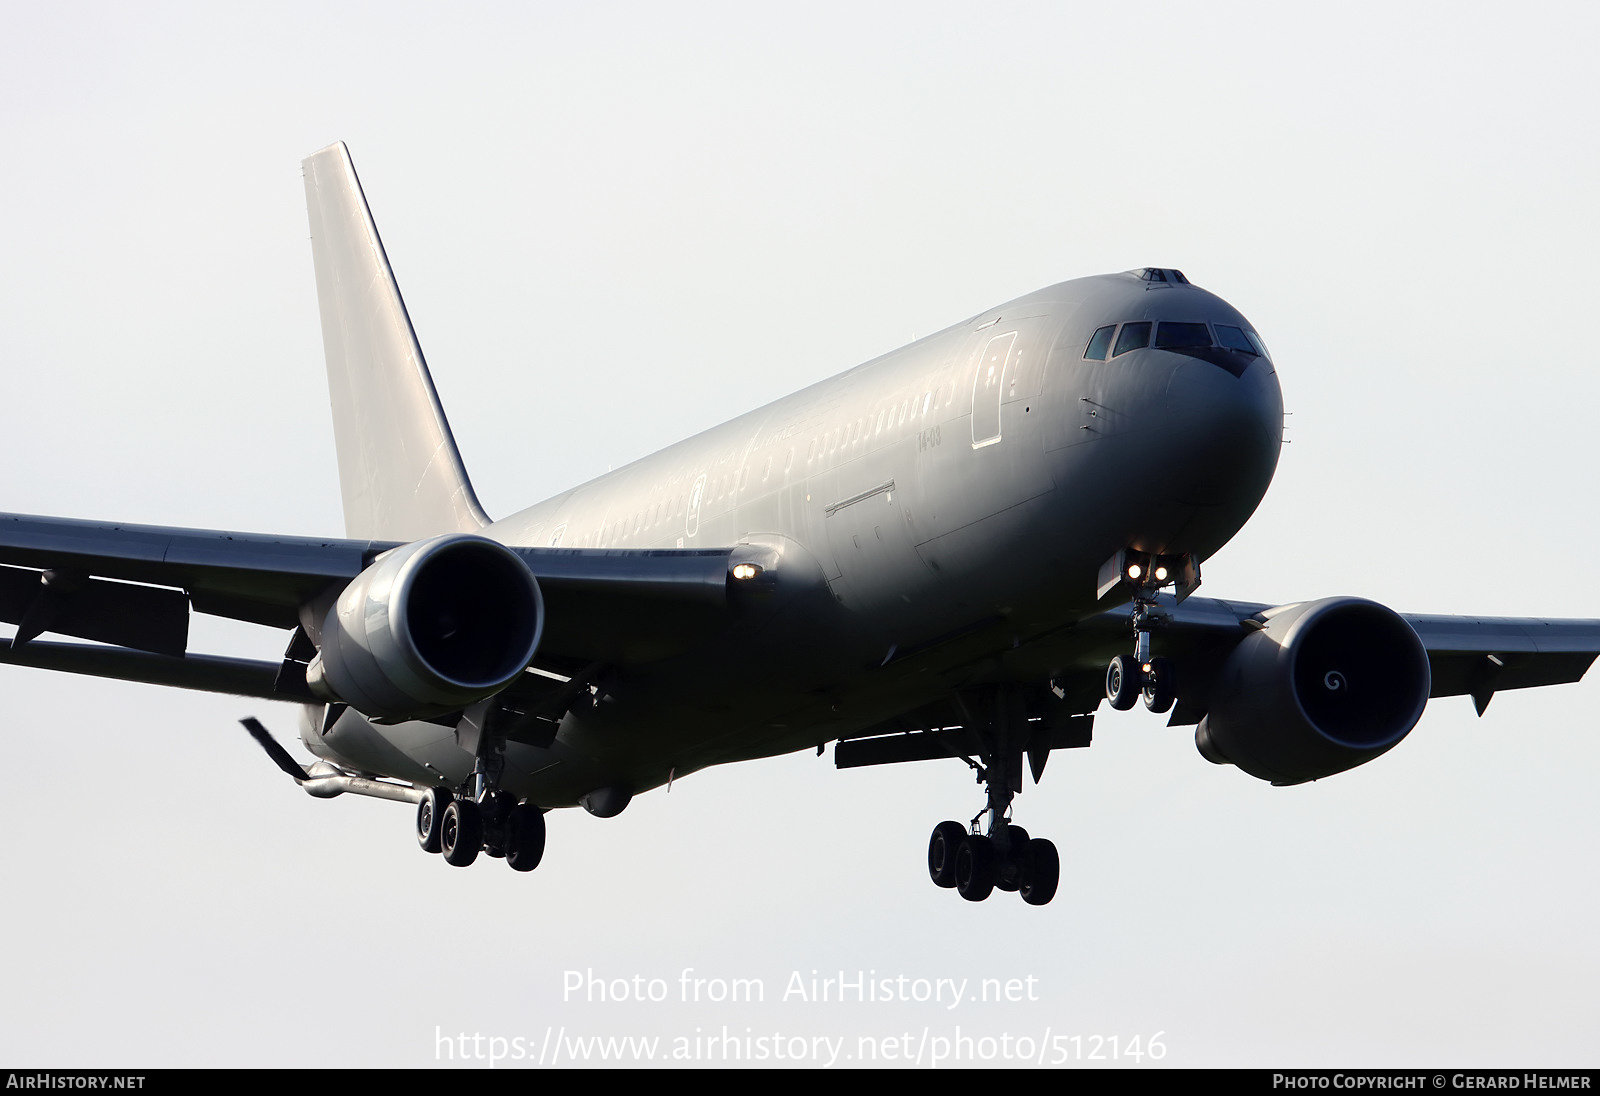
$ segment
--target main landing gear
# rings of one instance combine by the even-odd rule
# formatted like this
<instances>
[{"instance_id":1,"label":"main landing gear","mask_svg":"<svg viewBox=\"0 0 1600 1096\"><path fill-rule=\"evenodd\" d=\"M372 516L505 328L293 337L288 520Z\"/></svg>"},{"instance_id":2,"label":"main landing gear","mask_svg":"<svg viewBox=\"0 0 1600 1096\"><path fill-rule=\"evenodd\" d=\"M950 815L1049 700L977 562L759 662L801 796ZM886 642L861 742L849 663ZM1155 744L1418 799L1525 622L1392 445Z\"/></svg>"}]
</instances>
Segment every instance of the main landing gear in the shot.
<instances>
[{"instance_id":1,"label":"main landing gear","mask_svg":"<svg viewBox=\"0 0 1600 1096\"><path fill-rule=\"evenodd\" d=\"M995 889L1017 892L1029 905L1044 905L1053 899L1059 883L1060 869L1058 852L1050 840L1030 837L1024 828L1008 823L986 836L978 831L981 814L967 826L951 820L936 825L929 843L928 862L930 876L936 886L955 889L966 901L985 901Z\"/></svg>"},{"instance_id":2,"label":"main landing gear","mask_svg":"<svg viewBox=\"0 0 1600 1096\"><path fill-rule=\"evenodd\" d=\"M992 705L992 718L974 721L982 750L977 761L967 758L987 792L987 805L967 824L946 820L934 828L928 847L928 871L936 886L956 890L964 900L983 902L996 889L1018 893L1029 905L1045 905L1055 896L1060 876L1060 861L1055 845L1046 839L1035 838L1009 820L1010 805L1021 784L1022 760L1031 726L1013 691L997 686L984 698ZM988 815L987 834L980 823ZM1042 761L1035 765L1036 782Z\"/></svg>"},{"instance_id":3,"label":"main landing gear","mask_svg":"<svg viewBox=\"0 0 1600 1096\"><path fill-rule=\"evenodd\" d=\"M458 790L437 786L424 789L419 800L415 787L347 772L323 760L305 770L277 743L258 719L245 718L243 724L278 767L312 796L327 798L350 793L417 804L416 834L423 851L442 854L446 862L461 868L472 864L481 851L504 859L516 871L532 871L542 860L547 832L543 811L534 805L516 801L497 786L503 767L504 739L487 739L468 781Z\"/></svg>"},{"instance_id":4,"label":"main landing gear","mask_svg":"<svg viewBox=\"0 0 1600 1096\"><path fill-rule=\"evenodd\" d=\"M427 789L417 806L416 833L419 844L425 852L442 854L446 863L460 868L472 864L481 852L504 859L514 871L532 871L542 860L546 839L544 812L531 804L515 801L497 786L503 766L503 752L495 749L479 757L465 792L459 793L437 786Z\"/></svg>"},{"instance_id":5,"label":"main landing gear","mask_svg":"<svg viewBox=\"0 0 1600 1096\"><path fill-rule=\"evenodd\" d=\"M540 862L545 848L546 828L543 811L527 803L515 803L503 792L492 793L482 801L456 796L446 788L434 787L427 790L417 809L416 828L419 844L425 852L442 854L446 863L464 868L473 863L481 852L504 859L514 871L532 871Z\"/></svg>"}]
</instances>

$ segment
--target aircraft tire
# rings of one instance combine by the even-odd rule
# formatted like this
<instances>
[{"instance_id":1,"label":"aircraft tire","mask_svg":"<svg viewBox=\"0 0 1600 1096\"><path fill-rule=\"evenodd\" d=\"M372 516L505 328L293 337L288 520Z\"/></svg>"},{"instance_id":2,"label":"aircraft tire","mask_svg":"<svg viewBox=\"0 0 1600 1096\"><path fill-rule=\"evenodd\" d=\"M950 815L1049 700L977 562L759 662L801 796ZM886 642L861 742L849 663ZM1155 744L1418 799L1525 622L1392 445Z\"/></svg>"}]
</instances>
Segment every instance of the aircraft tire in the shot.
<instances>
[{"instance_id":1,"label":"aircraft tire","mask_svg":"<svg viewBox=\"0 0 1600 1096\"><path fill-rule=\"evenodd\" d=\"M482 847L482 818L476 803L454 799L445 810L441 827L441 850L447 863L457 867L465 867L473 863Z\"/></svg>"},{"instance_id":2,"label":"aircraft tire","mask_svg":"<svg viewBox=\"0 0 1600 1096\"><path fill-rule=\"evenodd\" d=\"M544 815L538 808L525 804L517 804L508 814L505 826L505 861L512 869L521 872L532 871L540 864L545 847L547 830Z\"/></svg>"},{"instance_id":3,"label":"aircraft tire","mask_svg":"<svg viewBox=\"0 0 1600 1096\"><path fill-rule=\"evenodd\" d=\"M1139 697L1143 686L1143 674L1133 656L1119 655L1112 659L1107 668L1106 683L1106 694L1112 708L1116 710L1130 710Z\"/></svg>"},{"instance_id":4,"label":"aircraft tire","mask_svg":"<svg viewBox=\"0 0 1600 1096\"><path fill-rule=\"evenodd\" d=\"M438 787L430 787L425 793L423 799L419 802L416 819L416 830L419 844L423 851L430 853L439 853L441 849L440 836L444 812L453 797L449 791Z\"/></svg>"},{"instance_id":5,"label":"aircraft tire","mask_svg":"<svg viewBox=\"0 0 1600 1096\"><path fill-rule=\"evenodd\" d=\"M943 821L934 828L928 847L928 868L931 879L936 886L947 889L956 887L955 867L957 852L961 842L967 835L967 829L956 821Z\"/></svg>"},{"instance_id":6,"label":"aircraft tire","mask_svg":"<svg viewBox=\"0 0 1600 1096\"><path fill-rule=\"evenodd\" d=\"M992 893L995 883L995 861L993 845L988 837L968 834L957 849L955 868L956 872L956 888L963 899L973 902L983 902Z\"/></svg>"},{"instance_id":7,"label":"aircraft tire","mask_svg":"<svg viewBox=\"0 0 1600 1096\"><path fill-rule=\"evenodd\" d=\"M1032 905L1045 905L1053 899L1058 888L1060 873L1059 855L1053 843L1046 839L1032 839L1027 846L1027 865L1020 893L1026 903Z\"/></svg>"},{"instance_id":8,"label":"aircraft tire","mask_svg":"<svg viewBox=\"0 0 1600 1096\"><path fill-rule=\"evenodd\" d=\"M996 856L995 888L1007 892L1015 892L1019 890L1025 878L1030 838L1026 830L1019 826L1011 825L1008 829L1010 842L1009 851L1002 865Z\"/></svg>"},{"instance_id":9,"label":"aircraft tire","mask_svg":"<svg viewBox=\"0 0 1600 1096\"><path fill-rule=\"evenodd\" d=\"M1157 714L1165 713L1171 709L1176 699L1174 673L1171 663L1167 658L1152 658L1150 665L1151 669L1143 688L1143 699L1148 710Z\"/></svg>"}]
</instances>

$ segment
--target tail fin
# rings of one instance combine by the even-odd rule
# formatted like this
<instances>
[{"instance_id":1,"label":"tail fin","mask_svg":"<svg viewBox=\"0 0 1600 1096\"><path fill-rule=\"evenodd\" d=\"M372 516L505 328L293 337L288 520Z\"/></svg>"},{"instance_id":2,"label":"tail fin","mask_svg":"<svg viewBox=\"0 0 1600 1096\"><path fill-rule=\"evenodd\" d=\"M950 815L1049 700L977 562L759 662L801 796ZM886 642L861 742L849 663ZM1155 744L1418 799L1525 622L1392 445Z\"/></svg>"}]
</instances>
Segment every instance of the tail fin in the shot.
<instances>
[{"instance_id":1,"label":"tail fin","mask_svg":"<svg viewBox=\"0 0 1600 1096\"><path fill-rule=\"evenodd\" d=\"M353 538L413 540L445 532L476 531L489 521L473 492L345 145L341 141L318 151L303 161L306 192L347 535Z\"/></svg>"}]
</instances>

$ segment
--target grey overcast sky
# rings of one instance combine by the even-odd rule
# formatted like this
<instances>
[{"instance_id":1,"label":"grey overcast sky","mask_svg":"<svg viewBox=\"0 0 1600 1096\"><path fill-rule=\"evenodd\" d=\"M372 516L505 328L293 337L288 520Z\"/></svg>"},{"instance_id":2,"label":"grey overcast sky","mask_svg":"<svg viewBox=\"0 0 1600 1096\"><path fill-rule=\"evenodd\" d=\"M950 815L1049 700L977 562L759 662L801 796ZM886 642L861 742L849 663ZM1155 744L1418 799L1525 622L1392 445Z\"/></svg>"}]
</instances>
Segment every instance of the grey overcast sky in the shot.
<instances>
[{"instance_id":1,"label":"grey overcast sky","mask_svg":"<svg viewBox=\"0 0 1600 1096\"><path fill-rule=\"evenodd\" d=\"M1276 482L1250 526L1206 567L1206 594L1275 602L1354 592L1409 611L1600 617L1593 578L1596 363L1597 8L1576 4L460 4L5 4L0 50L0 358L8 414L0 509L312 535L342 530L299 160L334 139L348 141L480 498L497 515L1000 302L1066 278L1145 265L1175 266L1249 315L1274 350L1292 419ZM1007 895L975 907L929 885L921 860L932 823L974 812L980 792L954 761L845 772L806 754L696 774L611 820L556 813L545 866L524 878L491 861L457 872L416 851L406 807L368 800L311 801L274 770L235 722L252 713L292 740L290 708L4 668L0 682L8 825L0 850L0 1065L432 1065L450 1037L645 1036L828 1037L1021 1038L1124 1065L1157 1034L1168 1065L1596 1065L1600 966L1595 682L1497 698L1481 721L1464 698L1435 702L1406 743L1374 765L1311 786L1276 790L1201 760L1189 734L1139 712L1101 715L1093 749L1059 757L1018 803L1019 821L1061 846L1065 877L1054 905L1035 910ZM1032 1000L959 1004L784 1000L795 971L807 978L1032 979ZM663 980L662 1002L564 1000L566 971ZM686 968L694 977L760 980L766 1000L740 1005L680 999ZM208 624L198 632L214 649L273 658L280 637Z\"/></svg>"}]
</instances>

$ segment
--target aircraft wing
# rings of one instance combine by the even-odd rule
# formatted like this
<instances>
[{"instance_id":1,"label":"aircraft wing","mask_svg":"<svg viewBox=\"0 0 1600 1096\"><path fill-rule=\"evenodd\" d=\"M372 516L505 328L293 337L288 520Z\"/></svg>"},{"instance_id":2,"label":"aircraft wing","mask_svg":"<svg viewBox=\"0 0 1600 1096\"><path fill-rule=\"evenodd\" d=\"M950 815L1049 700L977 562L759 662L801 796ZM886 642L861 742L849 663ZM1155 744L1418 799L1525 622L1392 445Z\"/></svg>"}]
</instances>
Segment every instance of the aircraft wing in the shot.
<instances>
[{"instance_id":1,"label":"aircraft wing","mask_svg":"<svg viewBox=\"0 0 1600 1096\"><path fill-rule=\"evenodd\" d=\"M1416 633L1426 651L1431 673L1430 698L1469 694L1481 715L1494 692L1579 681L1600 654L1600 620L1518 618L1399 614ZM1293 607L1192 597L1177 605L1167 594L1160 599L1167 622L1155 632L1154 647L1183 668L1172 724L1195 724L1204 712L1204 691L1240 641L1277 614ZM1096 703L1103 691L1105 667L1111 656L1130 652L1133 635L1126 606L1100 613L1017 652L1017 661L1037 662L1037 671L1056 675L1060 683L1070 683L1081 704Z\"/></svg>"},{"instance_id":2,"label":"aircraft wing","mask_svg":"<svg viewBox=\"0 0 1600 1096\"><path fill-rule=\"evenodd\" d=\"M1550 620L1534 618L1484 618L1426 615L1405 615L1428 651L1432 674L1431 696L1472 695L1480 715L1495 691L1577 682L1600 654L1600 620Z\"/></svg>"},{"instance_id":3,"label":"aircraft wing","mask_svg":"<svg viewBox=\"0 0 1600 1096\"><path fill-rule=\"evenodd\" d=\"M282 679L280 664L189 653L188 618L192 611L286 629L298 628L300 606L332 588L342 588L397 542L293 537L0 514L0 620L18 626L10 647L0 649L0 662L273 699L305 699L305 682ZM538 580L548 620L536 663L566 672L594 662L646 661L681 651L722 622L732 549L596 550L513 548ZM95 641L93 645L35 641L45 632Z\"/></svg>"},{"instance_id":4,"label":"aircraft wing","mask_svg":"<svg viewBox=\"0 0 1600 1096\"><path fill-rule=\"evenodd\" d=\"M0 652L0 662L279 700L305 699L304 683L282 673L283 664L194 653L187 649L190 610L289 630L299 626L299 607L332 587L342 587L398 542L280 536L0 514L0 620L17 626L17 638ZM570 675L593 663L626 664L654 660L686 649L726 623L728 572L737 549L625 550L515 548L539 581L548 622L536 664ZM1432 677L1430 696L1471 695L1481 713L1495 691L1578 681L1600 654L1600 621L1405 615L1427 651ZM1155 637L1159 650L1184 668L1173 724L1195 724L1205 712L1205 691L1239 642L1285 607L1191 597L1179 605L1164 597L1166 622ZM1078 710L1090 711L1100 702L1106 661L1128 649L1131 638L1127 609L1118 607L1021 646L1007 659L1010 674L1057 680ZM44 632L91 640L93 645L37 641Z\"/></svg>"}]
</instances>

